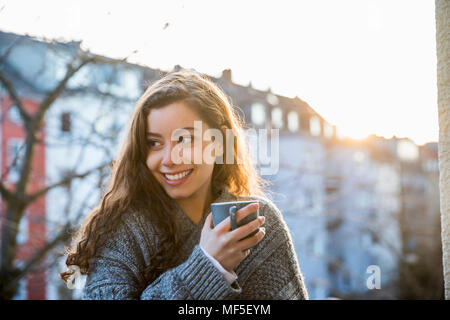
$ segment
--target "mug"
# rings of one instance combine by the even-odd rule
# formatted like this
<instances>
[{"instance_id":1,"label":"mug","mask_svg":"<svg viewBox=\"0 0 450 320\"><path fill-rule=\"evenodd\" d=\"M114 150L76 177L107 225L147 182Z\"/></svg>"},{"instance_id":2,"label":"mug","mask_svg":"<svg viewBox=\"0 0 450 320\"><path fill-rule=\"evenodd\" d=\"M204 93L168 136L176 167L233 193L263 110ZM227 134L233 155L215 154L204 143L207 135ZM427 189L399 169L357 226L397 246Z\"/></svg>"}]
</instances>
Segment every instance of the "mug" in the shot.
<instances>
[{"instance_id":1,"label":"mug","mask_svg":"<svg viewBox=\"0 0 450 320\"><path fill-rule=\"evenodd\" d=\"M212 203L211 205L213 224L215 226L228 217L230 217L231 231L241 226L246 224L255 219L259 216L259 208L254 212L237 222L236 218L236 212L242 208L252 203L258 203L258 200L251 200L247 201L236 201L228 202ZM258 229L257 229L243 239L249 238L258 232Z\"/></svg>"}]
</instances>

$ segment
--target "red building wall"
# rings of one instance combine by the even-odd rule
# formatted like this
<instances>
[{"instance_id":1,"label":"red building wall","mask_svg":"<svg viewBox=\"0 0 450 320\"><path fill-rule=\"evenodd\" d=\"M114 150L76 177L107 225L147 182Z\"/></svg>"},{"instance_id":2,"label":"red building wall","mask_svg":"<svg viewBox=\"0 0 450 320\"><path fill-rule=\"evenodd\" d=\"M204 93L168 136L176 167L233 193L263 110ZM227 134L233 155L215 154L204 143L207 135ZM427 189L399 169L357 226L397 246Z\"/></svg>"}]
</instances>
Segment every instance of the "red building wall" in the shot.
<instances>
[{"instance_id":1,"label":"red building wall","mask_svg":"<svg viewBox=\"0 0 450 320\"><path fill-rule=\"evenodd\" d=\"M10 112L10 108L12 104L9 98L3 98L0 103L2 117L1 130L1 151L0 149L2 181L11 189L14 189L15 181L11 181L12 175L7 173L8 168L12 157L10 145L15 142L25 141L25 134L22 123L17 123L18 115L16 111ZM28 259L40 248L46 243L46 213L45 196L43 196L29 206L26 210L27 233L24 238L24 242L19 245L16 260L19 263ZM27 190L30 193L38 190L45 186L45 177L46 173L45 162L45 125L39 134L42 143L37 143L32 162L32 169ZM43 261L38 271L28 274L26 280L26 299L46 299L46 274L44 268L45 261ZM38 103L25 98L22 102L25 109L32 114L38 109ZM4 213L6 208L4 203L2 203L2 212ZM2 225L5 219L1 219Z\"/></svg>"}]
</instances>

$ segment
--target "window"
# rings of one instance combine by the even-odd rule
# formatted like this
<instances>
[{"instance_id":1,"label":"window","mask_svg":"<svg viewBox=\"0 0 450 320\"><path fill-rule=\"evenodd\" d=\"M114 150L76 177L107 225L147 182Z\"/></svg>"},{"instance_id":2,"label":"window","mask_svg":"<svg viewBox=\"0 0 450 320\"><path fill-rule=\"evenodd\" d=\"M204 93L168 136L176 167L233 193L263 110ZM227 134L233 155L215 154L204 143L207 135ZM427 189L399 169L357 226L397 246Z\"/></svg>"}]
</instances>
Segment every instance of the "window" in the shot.
<instances>
[{"instance_id":1,"label":"window","mask_svg":"<svg viewBox=\"0 0 450 320\"><path fill-rule=\"evenodd\" d=\"M277 107L273 109L272 110L271 114L272 118L272 125L276 128L282 128L284 124L283 121L283 114L281 108Z\"/></svg>"},{"instance_id":2,"label":"window","mask_svg":"<svg viewBox=\"0 0 450 320\"><path fill-rule=\"evenodd\" d=\"M19 281L17 291L15 295L12 299L15 300L26 300L27 298L27 277L25 274ZM17 268L23 268L24 266L24 262L22 261L18 261L17 264Z\"/></svg>"},{"instance_id":3,"label":"window","mask_svg":"<svg viewBox=\"0 0 450 320\"><path fill-rule=\"evenodd\" d=\"M355 151L353 155L353 158L355 162L361 163L365 161L366 160L366 156L364 152L360 151Z\"/></svg>"},{"instance_id":4,"label":"window","mask_svg":"<svg viewBox=\"0 0 450 320\"><path fill-rule=\"evenodd\" d=\"M26 213L25 213L20 221L18 228L17 241L18 244L20 245L26 243L28 239L28 219Z\"/></svg>"},{"instance_id":5,"label":"window","mask_svg":"<svg viewBox=\"0 0 450 320\"><path fill-rule=\"evenodd\" d=\"M61 131L64 132L70 132L71 130L71 116L69 112L63 112L61 115Z\"/></svg>"},{"instance_id":6,"label":"window","mask_svg":"<svg viewBox=\"0 0 450 320\"><path fill-rule=\"evenodd\" d=\"M324 123L324 136L327 138L331 138L333 135L333 130L332 126L326 123Z\"/></svg>"},{"instance_id":7,"label":"window","mask_svg":"<svg viewBox=\"0 0 450 320\"><path fill-rule=\"evenodd\" d=\"M266 118L266 114L265 107L263 104L259 103L254 103L251 108L251 119L253 124L257 125L261 125L265 123Z\"/></svg>"},{"instance_id":8,"label":"window","mask_svg":"<svg viewBox=\"0 0 450 320\"><path fill-rule=\"evenodd\" d=\"M17 138L12 138L8 140L8 167L9 171L8 176L8 180L13 183L17 182L20 177L20 170L22 166L25 151L25 147L23 144L23 139Z\"/></svg>"},{"instance_id":9,"label":"window","mask_svg":"<svg viewBox=\"0 0 450 320\"><path fill-rule=\"evenodd\" d=\"M397 142L397 156L402 160L409 161L413 161L417 159L419 155L418 147L417 146L413 141L405 139L406 140L401 140Z\"/></svg>"},{"instance_id":10,"label":"window","mask_svg":"<svg viewBox=\"0 0 450 320\"><path fill-rule=\"evenodd\" d=\"M266 98L267 102L274 106L278 105L279 103L279 99L274 95L270 93L268 94L267 94Z\"/></svg>"},{"instance_id":11,"label":"window","mask_svg":"<svg viewBox=\"0 0 450 320\"><path fill-rule=\"evenodd\" d=\"M114 113L104 113L97 118L94 125L95 131L102 135L109 136L120 130L120 126L117 119Z\"/></svg>"},{"instance_id":12,"label":"window","mask_svg":"<svg viewBox=\"0 0 450 320\"><path fill-rule=\"evenodd\" d=\"M25 275L24 277L19 280L19 284L18 289L14 297L13 296L13 300L26 300L27 298L27 280Z\"/></svg>"},{"instance_id":13,"label":"window","mask_svg":"<svg viewBox=\"0 0 450 320\"><path fill-rule=\"evenodd\" d=\"M319 136L321 133L321 127L320 120L315 116L314 116L310 118L310 131L311 135L315 136Z\"/></svg>"},{"instance_id":14,"label":"window","mask_svg":"<svg viewBox=\"0 0 450 320\"><path fill-rule=\"evenodd\" d=\"M308 247L307 245L308 253L311 255L320 256L324 254L323 242L319 235L312 235L307 241Z\"/></svg>"},{"instance_id":15,"label":"window","mask_svg":"<svg viewBox=\"0 0 450 320\"><path fill-rule=\"evenodd\" d=\"M11 105L8 112L9 120L13 123L17 125L19 125L22 123L22 119L18 108L16 105Z\"/></svg>"},{"instance_id":16,"label":"window","mask_svg":"<svg viewBox=\"0 0 450 320\"><path fill-rule=\"evenodd\" d=\"M287 116L288 126L289 131L294 132L298 131L299 127L299 118L297 112L293 111L290 111Z\"/></svg>"}]
</instances>

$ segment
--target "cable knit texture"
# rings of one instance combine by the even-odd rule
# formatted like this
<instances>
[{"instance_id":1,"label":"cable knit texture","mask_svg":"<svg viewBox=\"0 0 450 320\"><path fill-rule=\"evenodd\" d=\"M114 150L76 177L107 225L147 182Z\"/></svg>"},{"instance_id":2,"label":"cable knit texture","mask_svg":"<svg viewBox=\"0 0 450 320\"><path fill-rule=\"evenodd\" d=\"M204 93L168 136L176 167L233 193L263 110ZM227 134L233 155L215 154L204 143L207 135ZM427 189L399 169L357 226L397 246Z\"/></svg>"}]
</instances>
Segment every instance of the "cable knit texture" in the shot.
<instances>
[{"instance_id":1,"label":"cable knit texture","mask_svg":"<svg viewBox=\"0 0 450 320\"><path fill-rule=\"evenodd\" d=\"M206 256L198 244L206 216L196 225L185 214L178 205L176 215L183 244L179 254L177 266L161 274L157 279L146 287L143 275L158 242L158 236L146 215L135 211L124 214L119 227L111 233L103 246L97 250L97 254L90 260L90 267L83 293L83 299L140 299L144 300L185 299L205 300L218 299L309 299L298 263L289 231L278 208L266 197L255 196L237 197L224 189L215 202L257 200L260 204L260 214L266 217L265 224L266 234L262 241L252 248L250 255L244 259L235 271L239 279L232 284L228 284L224 277ZM210 207L206 212L210 213Z\"/></svg>"}]
</instances>

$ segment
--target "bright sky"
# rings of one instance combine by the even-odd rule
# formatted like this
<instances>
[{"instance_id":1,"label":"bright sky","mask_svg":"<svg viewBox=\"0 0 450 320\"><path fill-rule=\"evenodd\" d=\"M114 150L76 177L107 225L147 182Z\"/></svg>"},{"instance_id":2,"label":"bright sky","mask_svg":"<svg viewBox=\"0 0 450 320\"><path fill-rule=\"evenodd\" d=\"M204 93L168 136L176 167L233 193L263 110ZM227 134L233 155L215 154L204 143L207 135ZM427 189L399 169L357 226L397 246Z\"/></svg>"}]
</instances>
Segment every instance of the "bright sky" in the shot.
<instances>
[{"instance_id":1,"label":"bright sky","mask_svg":"<svg viewBox=\"0 0 450 320\"><path fill-rule=\"evenodd\" d=\"M164 0L156 1L49 1L0 0L0 30L68 40L82 40L85 48L103 55L122 58L131 54L130 61L169 71L176 64L218 77L223 69L232 68L234 82L245 85L251 81L254 87L264 90L271 86L272 92L290 97L299 96L331 123L337 125L340 135L361 138L373 133L387 137L409 137L419 144L438 140L435 25L434 0L331 0L285 1L281 0L173 1Z\"/></svg>"}]
</instances>

